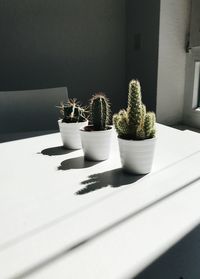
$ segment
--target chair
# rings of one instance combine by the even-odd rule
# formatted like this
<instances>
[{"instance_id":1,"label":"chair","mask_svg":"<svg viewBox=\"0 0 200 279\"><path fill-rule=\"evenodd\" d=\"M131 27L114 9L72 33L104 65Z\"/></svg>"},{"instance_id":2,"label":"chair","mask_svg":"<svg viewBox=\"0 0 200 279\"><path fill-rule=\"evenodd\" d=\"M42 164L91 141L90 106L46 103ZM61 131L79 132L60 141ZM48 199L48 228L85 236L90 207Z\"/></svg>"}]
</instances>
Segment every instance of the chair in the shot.
<instances>
[{"instance_id":1,"label":"chair","mask_svg":"<svg viewBox=\"0 0 200 279\"><path fill-rule=\"evenodd\" d=\"M59 111L56 107L61 101L65 102L68 98L68 93L66 87L60 87L56 88L40 89L34 90L14 91L0 92L0 136L4 134L15 133L20 133L38 131L53 130L57 130L58 128L57 120L59 119Z\"/></svg>"}]
</instances>

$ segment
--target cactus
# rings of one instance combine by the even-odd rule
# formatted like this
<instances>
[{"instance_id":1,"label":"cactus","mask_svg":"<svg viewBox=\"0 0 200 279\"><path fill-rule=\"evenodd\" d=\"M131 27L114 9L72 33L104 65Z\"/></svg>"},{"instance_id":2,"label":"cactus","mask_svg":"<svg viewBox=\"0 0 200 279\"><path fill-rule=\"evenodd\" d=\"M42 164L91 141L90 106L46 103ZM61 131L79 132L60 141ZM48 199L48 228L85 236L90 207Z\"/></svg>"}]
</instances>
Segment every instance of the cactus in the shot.
<instances>
[{"instance_id":1,"label":"cactus","mask_svg":"<svg viewBox=\"0 0 200 279\"><path fill-rule=\"evenodd\" d=\"M63 115L63 119L62 122L70 123L83 122L87 120L87 113L86 108L81 106L77 101L76 99L69 99L67 103L66 104L62 103L61 102L60 106L56 106L60 109L61 114Z\"/></svg>"},{"instance_id":2,"label":"cactus","mask_svg":"<svg viewBox=\"0 0 200 279\"><path fill-rule=\"evenodd\" d=\"M123 137L124 134L128 134L129 133L128 120L128 116L126 111L121 109L119 113L114 115L113 118L113 122L117 132L120 137Z\"/></svg>"},{"instance_id":3,"label":"cactus","mask_svg":"<svg viewBox=\"0 0 200 279\"><path fill-rule=\"evenodd\" d=\"M138 80L132 80L129 84L128 101L128 105L127 110L122 110L117 114L113 115L113 122L119 137L126 139L141 140L155 137L156 132L155 127L156 118L154 112L146 112L146 106L142 102L141 86Z\"/></svg>"},{"instance_id":4,"label":"cactus","mask_svg":"<svg viewBox=\"0 0 200 279\"><path fill-rule=\"evenodd\" d=\"M108 98L102 93L97 93L91 98L90 103L90 112L91 120L93 127L93 129L97 131L102 130L106 130L109 121L110 115L110 106Z\"/></svg>"}]
</instances>

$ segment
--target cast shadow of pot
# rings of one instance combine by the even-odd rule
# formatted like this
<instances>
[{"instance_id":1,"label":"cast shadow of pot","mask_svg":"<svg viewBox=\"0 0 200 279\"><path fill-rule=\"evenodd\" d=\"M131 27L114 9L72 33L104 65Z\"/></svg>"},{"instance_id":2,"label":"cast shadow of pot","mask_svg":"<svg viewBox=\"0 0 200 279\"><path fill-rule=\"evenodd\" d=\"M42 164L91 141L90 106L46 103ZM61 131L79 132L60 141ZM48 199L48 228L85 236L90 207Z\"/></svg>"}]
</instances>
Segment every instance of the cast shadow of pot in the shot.
<instances>
[{"instance_id":1,"label":"cast shadow of pot","mask_svg":"<svg viewBox=\"0 0 200 279\"><path fill-rule=\"evenodd\" d=\"M64 155L72 152L76 150L71 150L67 149L62 146L57 146L55 147L47 148L41 151L41 154L49 156L53 156Z\"/></svg>"},{"instance_id":2,"label":"cast shadow of pot","mask_svg":"<svg viewBox=\"0 0 200 279\"><path fill-rule=\"evenodd\" d=\"M89 176L90 177L86 180L81 182L82 185L86 185L86 186L75 193L75 194L80 195L86 194L108 186L113 187L119 187L134 183L143 177L145 176L143 175L133 175L125 172L120 168L112 170L101 173L94 174Z\"/></svg>"},{"instance_id":3,"label":"cast shadow of pot","mask_svg":"<svg viewBox=\"0 0 200 279\"><path fill-rule=\"evenodd\" d=\"M93 166L98 163L100 162L96 161L92 161L84 160L86 159L82 156L78 157L72 158L62 161L64 162L61 162L60 166L58 166L58 170L64 170L77 169L88 168Z\"/></svg>"}]
</instances>

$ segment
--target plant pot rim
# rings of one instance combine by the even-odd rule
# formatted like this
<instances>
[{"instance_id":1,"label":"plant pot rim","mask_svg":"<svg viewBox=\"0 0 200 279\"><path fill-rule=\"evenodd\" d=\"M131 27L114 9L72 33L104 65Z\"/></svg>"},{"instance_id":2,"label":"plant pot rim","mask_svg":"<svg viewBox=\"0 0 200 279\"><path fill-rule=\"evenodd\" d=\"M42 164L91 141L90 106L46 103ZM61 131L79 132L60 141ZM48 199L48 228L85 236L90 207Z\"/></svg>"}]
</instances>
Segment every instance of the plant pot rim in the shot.
<instances>
[{"instance_id":1,"label":"plant pot rim","mask_svg":"<svg viewBox=\"0 0 200 279\"><path fill-rule=\"evenodd\" d=\"M109 128L105 130L85 130L85 127L93 127L93 125L88 125L86 126L85 126L81 128L80 127L80 131L88 133L88 132L91 133L103 133L107 132L112 131L113 127L111 125L107 126Z\"/></svg>"},{"instance_id":2,"label":"plant pot rim","mask_svg":"<svg viewBox=\"0 0 200 279\"><path fill-rule=\"evenodd\" d=\"M145 142L152 142L157 140L157 136L156 136L152 138L143 139L139 140L127 139L120 138L118 135L118 140L126 142L133 143L131 142L141 144Z\"/></svg>"},{"instance_id":3,"label":"plant pot rim","mask_svg":"<svg viewBox=\"0 0 200 279\"><path fill-rule=\"evenodd\" d=\"M63 119L59 119L58 122L59 123L64 125L67 124L65 125L70 125L83 124L88 122L88 120L83 121L79 122L73 122L69 123L65 122L62 122Z\"/></svg>"}]
</instances>

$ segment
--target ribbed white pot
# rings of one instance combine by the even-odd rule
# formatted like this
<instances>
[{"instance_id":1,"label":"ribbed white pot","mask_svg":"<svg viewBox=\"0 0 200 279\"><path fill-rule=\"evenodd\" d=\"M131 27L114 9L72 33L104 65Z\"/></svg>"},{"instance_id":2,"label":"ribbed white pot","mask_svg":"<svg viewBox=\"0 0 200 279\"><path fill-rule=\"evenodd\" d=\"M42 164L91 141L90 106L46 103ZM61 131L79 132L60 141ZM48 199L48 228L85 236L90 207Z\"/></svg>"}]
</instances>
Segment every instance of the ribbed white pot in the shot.
<instances>
[{"instance_id":1,"label":"ribbed white pot","mask_svg":"<svg viewBox=\"0 0 200 279\"><path fill-rule=\"evenodd\" d=\"M119 146L121 161L123 169L124 169L128 172L136 174L146 174L150 172L152 168L153 161L155 148L156 138L147 139L143 140L127 140L119 138L118 137Z\"/></svg>"},{"instance_id":2,"label":"ribbed white pot","mask_svg":"<svg viewBox=\"0 0 200 279\"><path fill-rule=\"evenodd\" d=\"M58 120L58 123L60 131L63 144L64 147L68 149L80 149L82 148L80 136L80 129L88 124L88 121L73 123L66 123L61 121L63 120Z\"/></svg>"},{"instance_id":3,"label":"ribbed white pot","mask_svg":"<svg viewBox=\"0 0 200 279\"><path fill-rule=\"evenodd\" d=\"M96 161L102 161L108 159L110 152L112 134L113 128L110 129L101 131L86 131L82 128L80 131L82 146L85 158L89 160Z\"/></svg>"}]
</instances>

